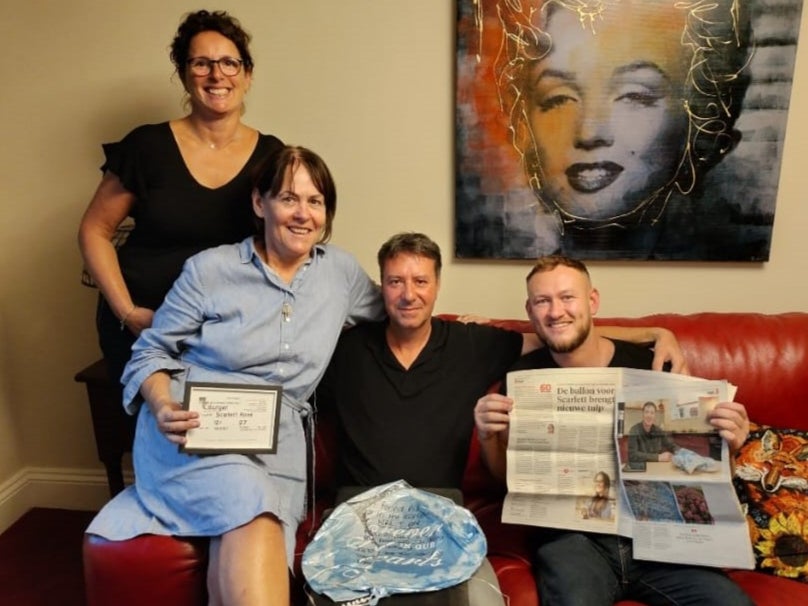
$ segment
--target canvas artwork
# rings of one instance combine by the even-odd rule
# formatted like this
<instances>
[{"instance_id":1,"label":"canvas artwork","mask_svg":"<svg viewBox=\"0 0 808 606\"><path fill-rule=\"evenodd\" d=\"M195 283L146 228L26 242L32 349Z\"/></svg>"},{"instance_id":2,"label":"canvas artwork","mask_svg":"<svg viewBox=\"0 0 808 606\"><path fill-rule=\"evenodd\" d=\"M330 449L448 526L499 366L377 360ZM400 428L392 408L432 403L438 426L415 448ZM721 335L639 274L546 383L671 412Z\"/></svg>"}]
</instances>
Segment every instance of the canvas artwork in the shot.
<instances>
[{"instance_id":1,"label":"canvas artwork","mask_svg":"<svg viewBox=\"0 0 808 606\"><path fill-rule=\"evenodd\" d=\"M456 174L455 251L459 258L534 258L542 254L561 253L584 259L731 261L762 262L769 258L802 5L802 0L457 0Z\"/></svg>"}]
</instances>

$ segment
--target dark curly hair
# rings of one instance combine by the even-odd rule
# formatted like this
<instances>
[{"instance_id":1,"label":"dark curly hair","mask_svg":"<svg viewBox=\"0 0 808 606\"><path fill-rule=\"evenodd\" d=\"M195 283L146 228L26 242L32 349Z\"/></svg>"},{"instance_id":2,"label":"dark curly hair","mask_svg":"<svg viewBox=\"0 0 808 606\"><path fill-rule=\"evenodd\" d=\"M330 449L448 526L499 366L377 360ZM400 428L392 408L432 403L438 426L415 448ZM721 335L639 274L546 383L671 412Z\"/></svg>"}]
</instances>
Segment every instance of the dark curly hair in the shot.
<instances>
[{"instance_id":1,"label":"dark curly hair","mask_svg":"<svg viewBox=\"0 0 808 606\"><path fill-rule=\"evenodd\" d=\"M180 25L171 45L170 58L182 80L185 81L190 44L193 37L200 33L207 31L217 32L232 41L238 50L244 66L244 70L248 73L252 71L254 64L252 56L249 50L250 35L241 27L240 22L225 11L214 11L200 10L186 14Z\"/></svg>"}]
</instances>

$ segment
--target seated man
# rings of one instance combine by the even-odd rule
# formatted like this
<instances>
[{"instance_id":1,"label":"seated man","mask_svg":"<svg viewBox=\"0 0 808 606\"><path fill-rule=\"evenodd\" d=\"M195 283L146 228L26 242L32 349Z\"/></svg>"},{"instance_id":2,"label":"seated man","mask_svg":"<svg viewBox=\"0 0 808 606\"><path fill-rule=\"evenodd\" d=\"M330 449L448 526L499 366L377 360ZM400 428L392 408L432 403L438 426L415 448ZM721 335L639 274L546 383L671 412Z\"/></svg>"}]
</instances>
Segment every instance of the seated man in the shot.
<instances>
[{"instance_id":1,"label":"seated man","mask_svg":"<svg viewBox=\"0 0 808 606\"><path fill-rule=\"evenodd\" d=\"M632 555L632 540L613 535L562 530L542 529L536 562L538 588L541 604L561 605L610 606L618 600L637 600L653 606L668 606L685 604L741 606L753 604L740 588L718 569L635 560ZM592 287L588 271L582 262L559 256L548 256L540 259L528 275L526 309L536 333L546 346L524 357L510 370L569 367L630 367L647 369L651 367L651 353L645 348L600 336L593 331L593 317L599 306L599 292ZM489 394L480 398L475 408L475 420L484 459L495 474L504 480L509 417L514 402L503 394ZM744 443L749 431L749 423L744 406L733 401L716 405L707 418L734 451Z\"/></svg>"},{"instance_id":2,"label":"seated man","mask_svg":"<svg viewBox=\"0 0 808 606\"><path fill-rule=\"evenodd\" d=\"M679 448L672 439L669 434L655 424L657 408L655 403L649 401L644 404L642 409L643 421L629 428L628 457L630 462L670 462Z\"/></svg>"},{"instance_id":3,"label":"seated man","mask_svg":"<svg viewBox=\"0 0 808 606\"><path fill-rule=\"evenodd\" d=\"M439 246L423 234L403 233L390 238L377 252L387 321L361 324L343 334L317 392L316 405L321 414L336 413L339 435L338 485L370 487L402 479L415 487L460 489L474 424L472 413L477 398L523 354L539 347L539 337L472 323L447 322L432 316L440 284L441 256ZM676 353L675 365L683 366L683 358L669 330L612 328L608 331L646 343L662 336ZM502 603L492 570L486 567L485 583L469 583L470 603ZM661 368L665 356L660 354L658 363Z\"/></svg>"}]
</instances>

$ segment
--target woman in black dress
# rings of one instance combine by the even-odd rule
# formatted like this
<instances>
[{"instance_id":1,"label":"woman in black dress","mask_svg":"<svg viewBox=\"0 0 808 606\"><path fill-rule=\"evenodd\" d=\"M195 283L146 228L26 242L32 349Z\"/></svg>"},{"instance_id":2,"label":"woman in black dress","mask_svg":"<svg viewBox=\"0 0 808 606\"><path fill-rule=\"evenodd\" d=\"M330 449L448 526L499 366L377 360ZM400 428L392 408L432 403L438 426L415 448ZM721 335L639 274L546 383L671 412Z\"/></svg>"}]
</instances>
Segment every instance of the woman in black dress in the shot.
<instances>
[{"instance_id":1,"label":"woman in black dress","mask_svg":"<svg viewBox=\"0 0 808 606\"><path fill-rule=\"evenodd\" d=\"M260 159L282 144L276 137L260 133L242 122L244 99L250 87L254 64L249 49L250 37L235 19L223 11L210 12L202 10L188 14L180 25L171 46L170 57L185 88L189 113L184 117L157 124L138 126L119 142L104 145L103 177L82 219L79 231L79 242L86 268L101 292L97 317L99 340L111 375L117 382L129 357L132 344L141 331L151 325L153 314L178 275L186 258L208 247L239 241L253 232L250 170ZM112 240L119 225L131 216L136 224L122 247L117 252Z\"/></svg>"}]
</instances>

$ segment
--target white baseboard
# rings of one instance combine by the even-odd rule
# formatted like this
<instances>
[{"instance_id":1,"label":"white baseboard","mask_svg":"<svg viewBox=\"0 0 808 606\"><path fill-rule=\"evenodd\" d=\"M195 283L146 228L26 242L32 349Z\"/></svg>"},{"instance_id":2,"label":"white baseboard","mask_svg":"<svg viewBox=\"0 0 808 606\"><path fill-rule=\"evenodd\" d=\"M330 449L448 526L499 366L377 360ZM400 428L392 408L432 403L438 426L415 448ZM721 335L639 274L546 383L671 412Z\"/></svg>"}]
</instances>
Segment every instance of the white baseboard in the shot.
<instances>
[{"instance_id":1,"label":"white baseboard","mask_svg":"<svg viewBox=\"0 0 808 606\"><path fill-rule=\"evenodd\" d=\"M60 468L25 467L0 485L0 534L4 531L28 510L35 507L86 510L99 510L109 499L109 492L106 475L102 470L92 469ZM124 481L132 482L131 474Z\"/></svg>"}]
</instances>

